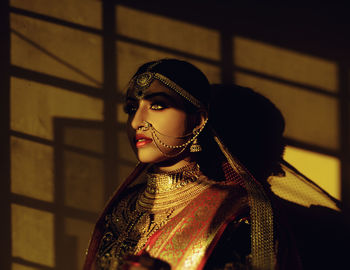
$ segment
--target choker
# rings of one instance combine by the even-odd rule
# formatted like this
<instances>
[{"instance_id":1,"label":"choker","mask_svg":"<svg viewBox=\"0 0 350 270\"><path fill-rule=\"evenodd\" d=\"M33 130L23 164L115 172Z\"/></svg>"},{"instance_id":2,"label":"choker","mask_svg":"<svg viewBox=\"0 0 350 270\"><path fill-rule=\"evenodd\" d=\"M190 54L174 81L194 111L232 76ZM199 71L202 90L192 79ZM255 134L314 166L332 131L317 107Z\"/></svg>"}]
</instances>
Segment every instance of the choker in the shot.
<instances>
[{"instance_id":1,"label":"choker","mask_svg":"<svg viewBox=\"0 0 350 270\"><path fill-rule=\"evenodd\" d=\"M181 208L207 188L207 185L198 180L202 174L198 164L194 163L171 172L165 173L147 173L147 185L144 191L140 194L136 203L136 210L150 212L155 214L159 214L167 212L170 210L173 211Z\"/></svg>"},{"instance_id":2,"label":"choker","mask_svg":"<svg viewBox=\"0 0 350 270\"><path fill-rule=\"evenodd\" d=\"M164 173L149 173L146 175L147 179L147 183L146 192L153 194L157 194L169 192L174 190L185 186L190 183L196 182L200 175L199 165L195 163L196 164L190 164L186 166L176 170L170 172Z\"/></svg>"}]
</instances>

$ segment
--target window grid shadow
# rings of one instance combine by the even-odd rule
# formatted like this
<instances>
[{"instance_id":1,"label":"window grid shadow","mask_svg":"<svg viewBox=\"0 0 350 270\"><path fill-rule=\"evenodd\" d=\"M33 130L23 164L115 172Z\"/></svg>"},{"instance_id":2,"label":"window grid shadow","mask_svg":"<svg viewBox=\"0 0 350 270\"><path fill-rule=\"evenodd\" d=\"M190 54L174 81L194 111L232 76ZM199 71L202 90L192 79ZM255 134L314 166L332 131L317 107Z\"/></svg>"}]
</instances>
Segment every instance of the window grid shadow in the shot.
<instances>
[{"instance_id":1,"label":"window grid shadow","mask_svg":"<svg viewBox=\"0 0 350 270\"><path fill-rule=\"evenodd\" d=\"M339 83L340 81L339 93L330 93L319 88L297 83L261 73L237 67L234 62L232 54L234 49L232 40L233 36L232 30L223 28L220 32L221 52L221 59L218 61L128 37L116 33L115 3L111 1L103 1L102 8L102 29L100 30L29 11L9 6L9 1L4 1L6 16L0 20L2 26L8 29L7 41L1 48L1 69L9 72L3 72L1 76L5 91L1 91L1 101L6 106L1 106L4 133L0 137L2 147L1 158L6 162L1 164L4 177L7 181L2 181L1 190L9 190L2 198L3 202L1 207L5 220L11 220L10 207L12 203L19 203L37 209L49 211L55 214L55 242L56 257L55 268L47 267L18 258L11 257L11 223L7 222L2 228L3 236L1 243L3 259L1 263L7 265L1 269L10 269L11 263L16 263L45 270L64 269L74 269L62 262L66 260L64 250L66 242L59 240L64 238L64 218L71 217L93 222L96 218L96 214L88 211L83 211L65 207L63 198L64 190L58 181L64 177L60 174L63 170L59 160L62 160L61 148L55 150L55 157L57 170L55 177L55 200L53 204L40 202L36 200L19 196L11 193L10 188L10 154L9 141L12 135L56 147L65 147L60 140L62 136L62 121L57 126L60 130L55 136L54 141L48 141L15 131L10 131L10 110L8 101L10 93L9 78L14 77L23 78L35 81L95 97L103 100L104 106L104 121L100 123L104 133L104 154L95 156L104 159L104 184L106 188L105 198L109 198L110 192L115 186L114 182L118 175L118 171L113 169L116 161L131 165L129 161L122 160L116 155L118 147L115 136L117 130L124 127L124 125L117 125L116 103L122 102L122 95L117 93L116 88L115 76L117 69L116 40L177 55L219 67L221 72L221 79L224 84L234 82L234 72L238 71L296 87L301 87L313 92L337 98L340 104L340 112L341 146L339 151L332 151L328 149L308 144L288 138L288 144L316 152L322 153L340 158L341 163L343 200L346 200L345 205L350 205L349 198L350 183L345 180L350 178L350 174L346 165L350 165L349 146L350 123L349 114L349 81L347 76L348 66L340 66ZM103 40L103 85L99 87L94 87L19 67L10 65L9 13L15 13L91 33L101 35ZM95 155L75 147L67 148L73 151L86 155ZM62 62L71 68L85 76L84 72L78 70L67 63ZM54 55L46 52L58 61L64 61ZM74 125L80 125L78 120Z\"/></svg>"}]
</instances>

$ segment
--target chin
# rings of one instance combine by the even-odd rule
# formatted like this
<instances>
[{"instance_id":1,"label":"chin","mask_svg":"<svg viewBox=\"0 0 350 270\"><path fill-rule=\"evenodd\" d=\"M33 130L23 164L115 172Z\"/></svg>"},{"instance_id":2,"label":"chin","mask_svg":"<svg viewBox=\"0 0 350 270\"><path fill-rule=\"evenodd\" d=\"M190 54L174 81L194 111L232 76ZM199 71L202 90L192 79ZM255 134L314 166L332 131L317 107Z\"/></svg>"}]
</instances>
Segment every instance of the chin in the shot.
<instances>
[{"instance_id":1,"label":"chin","mask_svg":"<svg viewBox=\"0 0 350 270\"><path fill-rule=\"evenodd\" d=\"M137 153L137 157L140 162L145 163L158 163L163 161L167 159L168 158L161 153L148 153L145 151L141 150L140 152L140 149Z\"/></svg>"}]
</instances>

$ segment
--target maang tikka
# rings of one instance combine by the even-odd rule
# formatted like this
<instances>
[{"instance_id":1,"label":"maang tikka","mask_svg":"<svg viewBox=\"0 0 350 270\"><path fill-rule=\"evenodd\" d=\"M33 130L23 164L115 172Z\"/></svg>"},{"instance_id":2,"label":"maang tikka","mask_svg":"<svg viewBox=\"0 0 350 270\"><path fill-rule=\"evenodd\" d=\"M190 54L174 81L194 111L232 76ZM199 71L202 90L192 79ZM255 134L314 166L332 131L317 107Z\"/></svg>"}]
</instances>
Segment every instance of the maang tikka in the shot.
<instances>
[{"instance_id":1,"label":"maang tikka","mask_svg":"<svg viewBox=\"0 0 350 270\"><path fill-rule=\"evenodd\" d=\"M155 79L162 83L168 88L172 90L188 101L197 108L201 108L205 107L199 100L190 93L184 89L179 85L170 79L160 73L152 71L153 68L162 62L161 60L150 65L145 72L134 76L131 80L128 87L133 93L136 98L140 100L144 97L149 88L151 84Z\"/></svg>"},{"instance_id":2,"label":"maang tikka","mask_svg":"<svg viewBox=\"0 0 350 270\"><path fill-rule=\"evenodd\" d=\"M137 99L141 100L144 96L151 83L153 82L154 78L154 74L150 72L146 72L136 76L134 84L134 94Z\"/></svg>"},{"instance_id":3,"label":"maang tikka","mask_svg":"<svg viewBox=\"0 0 350 270\"><path fill-rule=\"evenodd\" d=\"M155 78L155 72L154 74L151 70L157 65L161 63L161 61L157 61L149 66L145 72L138 75L133 78L132 81L134 81L134 94L137 99L142 99L144 96L147 90Z\"/></svg>"}]
</instances>

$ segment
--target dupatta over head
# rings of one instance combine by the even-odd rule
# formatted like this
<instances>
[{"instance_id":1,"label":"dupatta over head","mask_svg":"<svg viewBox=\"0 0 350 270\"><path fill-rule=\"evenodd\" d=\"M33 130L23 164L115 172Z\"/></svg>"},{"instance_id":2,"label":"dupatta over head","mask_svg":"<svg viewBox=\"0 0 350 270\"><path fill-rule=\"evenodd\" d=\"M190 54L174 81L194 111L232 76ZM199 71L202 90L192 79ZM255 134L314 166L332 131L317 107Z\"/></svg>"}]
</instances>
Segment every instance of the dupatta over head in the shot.
<instances>
[{"instance_id":1,"label":"dupatta over head","mask_svg":"<svg viewBox=\"0 0 350 270\"><path fill-rule=\"evenodd\" d=\"M277 226L284 228L284 224L279 215L273 192L278 193L281 188L276 189L272 187L281 180L286 186L290 183L307 186L309 192L314 194L315 202L339 210L339 203L282 159L284 145L283 140L284 120L280 112L273 104L250 89L234 85L226 86L215 85L211 86L203 73L197 68L188 62L174 59L163 59L142 65L131 80L127 91L133 91L137 98L142 99L151 83L157 80L183 98L188 112L194 112L201 109L208 113L208 125L200 131L192 141L198 138L203 147L203 152L198 154L199 165L208 172L209 176L219 169L224 177L224 182L233 183L244 189L249 206L249 217L251 224L250 240L251 244L251 263L252 269L276 269L277 265L281 269L287 269L280 260L285 259L296 262L289 269L300 269L298 254L293 245L284 244L276 246L276 242L281 235L276 233ZM140 163L111 198L96 224L89 246L85 263L84 270L90 270L95 258L103 233L105 222L104 218L118 200L119 196L143 174L149 165ZM207 246L211 249L222 232L221 224L211 240L213 244ZM216 155L220 155L220 169L212 167L211 160L216 159ZM207 258L204 254L198 265L198 269L203 267ZM150 238L148 245L156 243ZM230 221L223 218L223 224ZM266 122L272 127L265 127ZM286 251L280 250L287 246ZM155 239L161 239L156 234ZM202 161L206 166L201 166ZM231 204L235 203L234 197Z\"/></svg>"}]
</instances>

